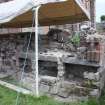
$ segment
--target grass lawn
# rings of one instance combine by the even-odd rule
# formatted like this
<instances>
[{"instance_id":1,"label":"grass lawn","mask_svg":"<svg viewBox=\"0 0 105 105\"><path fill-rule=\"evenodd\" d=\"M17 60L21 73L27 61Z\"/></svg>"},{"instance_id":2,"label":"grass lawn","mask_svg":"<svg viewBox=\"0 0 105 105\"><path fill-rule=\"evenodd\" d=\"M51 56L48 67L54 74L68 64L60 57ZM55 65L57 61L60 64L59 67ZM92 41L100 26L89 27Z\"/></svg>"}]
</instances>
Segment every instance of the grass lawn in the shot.
<instances>
[{"instance_id":1,"label":"grass lawn","mask_svg":"<svg viewBox=\"0 0 105 105\"><path fill-rule=\"evenodd\" d=\"M83 102L73 103L62 103L55 101L52 99L45 96L39 97L41 98L36 98L32 96L22 95L21 93L19 100L19 104L17 105L98 105L100 104L96 104L98 103L94 100L91 100L87 102ZM15 101L16 99L17 93L9 89L2 86L0 86L0 105L15 105ZM104 105L105 105L104 98L105 98L103 95L103 98L101 100L101 104L100 105Z\"/></svg>"},{"instance_id":2,"label":"grass lawn","mask_svg":"<svg viewBox=\"0 0 105 105\"><path fill-rule=\"evenodd\" d=\"M39 98L31 97L33 96L23 95L21 93L19 100L19 105L61 105L61 103L59 103L45 96ZM17 96L17 93L11 90L9 90L9 89L2 86L0 86L0 105L15 105L15 101Z\"/></svg>"}]
</instances>

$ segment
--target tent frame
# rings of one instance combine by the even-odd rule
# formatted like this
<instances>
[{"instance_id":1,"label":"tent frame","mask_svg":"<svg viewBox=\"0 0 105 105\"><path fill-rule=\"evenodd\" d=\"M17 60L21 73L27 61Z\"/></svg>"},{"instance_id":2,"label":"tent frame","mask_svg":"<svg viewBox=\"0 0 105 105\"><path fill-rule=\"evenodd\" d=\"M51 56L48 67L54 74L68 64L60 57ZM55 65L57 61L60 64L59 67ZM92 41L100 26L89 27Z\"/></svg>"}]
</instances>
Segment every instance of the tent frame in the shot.
<instances>
[{"instance_id":1,"label":"tent frame","mask_svg":"<svg viewBox=\"0 0 105 105\"><path fill-rule=\"evenodd\" d=\"M38 17L39 10L41 6L41 5L38 6L35 8L34 9L35 14L34 12L35 16L35 71L36 85L36 90L35 88L36 92L36 96L39 97L39 72L38 68L39 70L38 63L38 51L39 53L38 46L38 32L39 34L38 28L39 24Z\"/></svg>"}]
</instances>

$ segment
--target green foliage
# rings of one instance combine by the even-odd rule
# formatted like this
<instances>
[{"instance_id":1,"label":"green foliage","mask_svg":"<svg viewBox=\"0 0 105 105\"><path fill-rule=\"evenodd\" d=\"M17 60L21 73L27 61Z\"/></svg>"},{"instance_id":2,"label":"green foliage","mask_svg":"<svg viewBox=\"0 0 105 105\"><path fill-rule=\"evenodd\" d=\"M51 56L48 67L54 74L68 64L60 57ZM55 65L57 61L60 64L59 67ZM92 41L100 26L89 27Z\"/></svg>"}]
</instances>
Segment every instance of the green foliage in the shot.
<instances>
[{"instance_id":1,"label":"green foliage","mask_svg":"<svg viewBox=\"0 0 105 105\"><path fill-rule=\"evenodd\" d=\"M93 99L89 99L88 101L77 102L66 104L64 105L99 105L97 100L92 98Z\"/></svg>"},{"instance_id":2,"label":"green foliage","mask_svg":"<svg viewBox=\"0 0 105 105\"><path fill-rule=\"evenodd\" d=\"M52 99L47 97L48 96L43 96L39 98L33 97L35 96L23 95L21 94L19 98L19 102L18 105L105 105L105 91L103 91L103 94L99 100L99 101L95 99L91 98L87 101L78 102L80 101L73 103L61 103L56 101ZM9 89L2 86L0 86L0 105L15 105L15 102L17 95L18 94L14 91L10 90Z\"/></svg>"},{"instance_id":3,"label":"green foliage","mask_svg":"<svg viewBox=\"0 0 105 105\"><path fill-rule=\"evenodd\" d=\"M80 42L80 35L79 34L75 34L70 41L71 42L76 46L79 46Z\"/></svg>"},{"instance_id":4,"label":"green foliage","mask_svg":"<svg viewBox=\"0 0 105 105\"><path fill-rule=\"evenodd\" d=\"M101 17L101 21L105 21L105 15L102 15Z\"/></svg>"},{"instance_id":5,"label":"green foliage","mask_svg":"<svg viewBox=\"0 0 105 105\"><path fill-rule=\"evenodd\" d=\"M87 101L87 105L98 105L99 102L95 99L89 99L89 101Z\"/></svg>"},{"instance_id":6,"label":"green foliage","mask_svg":"<svg viewBox=\"0 0 105 105\"><path fill-rule=\"evenodd\" d=\"M18 105L64 105L64 104L53 100L53 99L46 97L48 96L43 96L39 98L33 97L35 96L23 95L21 94L19 98L19 102ZM17 93L15 91L9 90L9 89L2 86L0 86L0 105L15 105L15 101L17 96Z\"/></svg>"},{"instance_id":7,"label":"green foliage","mask_svg":"<svg viewBox=\"0 0 105 105\"><path fill-rule=\"evenodd\" d=\"M100 105L105 105L105 90L103 90L102 93L102 95L99 100L100 100Z\"/></svg>"}]
</instances>

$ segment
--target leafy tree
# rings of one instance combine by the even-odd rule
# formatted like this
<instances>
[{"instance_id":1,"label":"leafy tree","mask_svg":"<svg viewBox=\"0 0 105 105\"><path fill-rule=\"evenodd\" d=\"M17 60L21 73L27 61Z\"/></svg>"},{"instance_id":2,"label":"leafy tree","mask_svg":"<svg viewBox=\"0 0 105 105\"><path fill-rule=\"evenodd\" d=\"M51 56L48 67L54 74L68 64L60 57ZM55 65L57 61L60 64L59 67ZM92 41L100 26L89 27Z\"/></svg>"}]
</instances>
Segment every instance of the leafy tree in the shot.
<instances>
[{"instance_id":1,"label":"leafy tree","mask_svg":"<svg viewBox=\"0 0 105 105\"><path fill-rule=\"evenodd\" d=\"M105 15L102 15L101 18L101 22L105 21Z\"/></svg>"}]
</instances>

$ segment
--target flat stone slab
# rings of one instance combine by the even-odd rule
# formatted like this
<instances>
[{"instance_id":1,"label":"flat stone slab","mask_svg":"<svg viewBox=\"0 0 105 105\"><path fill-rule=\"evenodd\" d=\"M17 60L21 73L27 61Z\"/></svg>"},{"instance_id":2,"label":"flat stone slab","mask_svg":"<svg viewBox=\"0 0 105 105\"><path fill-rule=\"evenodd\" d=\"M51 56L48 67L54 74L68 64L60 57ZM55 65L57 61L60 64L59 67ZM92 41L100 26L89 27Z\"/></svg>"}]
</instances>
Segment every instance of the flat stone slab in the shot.
<instances>
[{"instance_id":1,"label":"flat stone slab","mask_svg":"<svg viewBox=\"0 0 105 105\"><path fill-rule=\"evenodd\" d=\"M76 57L63 57L62 60L64 63L71 64L79 65L86 66L97 67L97 68L101 66L99 63L87 62L89 61L77 59Z\"/></svg>"},{"instance_id":2,"label":"flat stone slab","mask_svg":"<svg viewBox=\"0 0 105 105\"><path fill-rule=\"evenodd\" d=\"M47 84L52 84L56 83L57 78L56 77L46 76L40 76L40 82L49 83Z\"/></svg>"},{"instance_id":3,"label":"flat stone slab","mask_svg":"<svg viewBox=\"0 0 105 105\"><path fill-rule=\"evenodd\" d=\"M32 92L28 90L22 88L11 84L0 80L0 85L4 86L10 89L18 92L24 94L32 94Z\"/></svg>"},{"instance_id":4,"label":"flat stone slab","mask_svg":"<svg viewBox=\"0 0 105 105\"><path fill-rule=\"evenodd\" d=\"M50 51L44 52L39 53L39 60L45 61L49 61L56 62L59 60L56 58L62 58L64 55L66 57L72 54L69 53L64 51L54 51L50 50L52 51L48 50ZM34 60L35 58L35 57L34 53L28 53L28 58ZM19 55L20 58L25 58L26 54L25 52L20 52Z\"/></svg>"}]
</instances>

